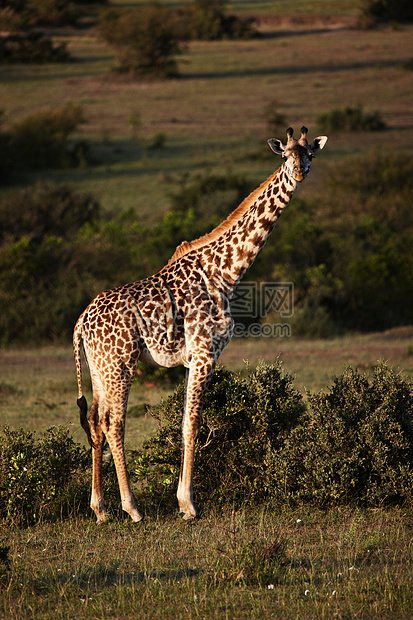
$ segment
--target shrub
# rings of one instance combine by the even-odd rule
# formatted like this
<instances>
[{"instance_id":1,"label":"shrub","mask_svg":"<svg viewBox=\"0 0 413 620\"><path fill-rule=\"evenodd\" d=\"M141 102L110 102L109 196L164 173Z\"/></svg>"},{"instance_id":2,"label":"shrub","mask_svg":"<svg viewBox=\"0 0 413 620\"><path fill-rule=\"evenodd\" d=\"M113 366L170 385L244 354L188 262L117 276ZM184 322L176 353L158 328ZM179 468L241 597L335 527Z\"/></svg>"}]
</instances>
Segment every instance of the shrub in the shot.
<instances>
[{"instance_id":1,"label":"shrub","mask_svg":"<svg viewBox=\"0 0 413 620\"><path fill-rule=\"evenodd\" d=\"M72 0L68 3L67 0L14 0L11 2L1 2L0 6L5 6L4 10L0 10L0 23L7 21L18 28L26 29L33 26L37 27L42 25L58 27L65 25L75 25L82 11L80 5L102 4L106 4L106 0Z\"/></svg>"},{"instance_id":2,"label":"shrub","mask_svg":"<svg viewBox=\"0 0 413 620\"><path fill-rule=\"evenodd\" d=\"M23 237L27 237L34 241L41 242L50 235L73 239L80 228L86 224L91 224L100 217L100 206L94 197L89 194L74 194L68 186L56 186L40 182L29 190L10 195L0 203L0 244L10 240L17 241Z\"/></svg>"},{"instance_id":3,"label":"shrub","mask_svg":"<svg viewBox=\"0 0 413 620\"><path fill-rule=\"evenodd\" d=\"M114 49L117 62L116 71L123 73L127 73L131 75L150 75L163 78L177 75L177 68L175 57L181 51L179 37L175 32L171 15L167 8L155 5L151 6L146 5L138 9L129 11L122 11L110 10L102 14L98 26L99 36Z\"/></svg>"},{"instance_id":4,"label":"shrub","mask_svg":"<svg viewBox=\"0 0 413 620\"><path fill-rule=\"evenodd\" d=\"M225 176L208 174L193 179L170 197L171 212L178 214L194 214L194 219L192 230L188 232L188 240L195 238L216 226L234 209L238 206L247 195L255 188L255 184L249 179L243 175L229 174Z\"/></svg>"},{"instance_id":5,"label":"shrub","mask_svg":"<svg viewBox=\"0 0 413 620\"><path fill-rule=\"evenodd\" d=\"M52 521L73 516L87 511L91 485L91 452L73 441L67 429L60 427L53 427L44 432L40 438L30 431L14 430L4 427L0 436L0 520L12 521L17 525L26 526L42 520ZM113 460L104 460L103 472L105 499L110 510L119 510L119 493Z\"/></svg>"},{"instance_id":6,"label":"shrub","mask_svg":"<svg viewBox=\"0 0 413 620\"><path fill-rule=\"evenodd\" d=\"M13 431L6 427L0 437L0 520L11 520L20 525L28 525L36 522L41 518L56 518L76 512L79 505L86 506L89 490L85 478L85 470L90 468L90 457L86 451L75 445L67 432L61 429L49 429L40 441L36 441L33 433L22 430Z\"/></svg>"},{"instance_id":7,"label":"shrub","mask_svg":"<svg viewBox=\"0 0 413 620\"><path fill-rule=\"evenodd\" d=\"M347 158L339 164L330 166L327 182L330 191L336 198L339 193L344 197L349 194L361 197L361 202L352 205L352 215L356 217L360 213L371 216L377 215L380 221L387 221L389 217L389 207L391 210L391 219L398 218L398 224L401 224L401 217L404 221L402 227L406 227L406 207L404 203L410 203L413 187L413 158L410 153L397 151L385 153L375 151L367 154ZM334 208L339 208L341 216L344 211L349 214L348 199L346 199L334 204ZM398 204L397 200L400 195L402 199L402 204ZM397 195L395 195L394 188L397 188ZM411 210L407 208L407 213L411 213ZM394 204L398 205L395 209Z\"/></svg>"},{"instance_id":8,"label":"shrub","mask_svg":"<svg viewBox=\"0 0 413 620\"><path fill-rule=\"evenodd\" d=\"M359 25L362 27L370 27L379 22L384 22L395 21L403 23L408 22L413 20L413 7L410 0L364 0L359 18Z\"/></svg>"},{"instance_id":9,"label":"shrub","mask_svg":"<svg viewBox=\"0 0 413 620\"><path fill-rule=\"evenodd\" d=\"M278 135L280 133L284 133L287 123L286 116L278 111L279 106L278 102L274 101L268 104L265 108L265 114L268 130L268 131L274 135Z\"/></svg>"},{"instance_id":10,"label":"shrub","mask_svg":"<svg viewBox=\"0 0 413 620\"><path fill-rule=\"evenodd\" d=\"M55 44L51 38L42 33L33 31L28 33L13 33L6 35L0 37L0 63L4 64L9 63L27 63L65 62L71 59L67 50L66 43Z\"/></svg>"},{"instance_id":11,"label":"shrub","mask_svg":"<svg viewBox=\"0 0 413 620\"><path fill-rule=\"evenodd\" d=\"M410 154L401 152L386 154L373 152L366 155L350 157L328 168L326 191L322 204L316 201L306 201L300 206L300 198L294 198L295 206L293 211L287 210L277 226L277 232L269 239L258 260L247 274L249 278L294 283L294 315L290 321L293 334L315 336L351 329L371 331L409 324L413 321L413 258L410 250L413 242L413 222L411 206L413 191L413 159Z\"/></svg>"},{"instance_id":12,"label":"shrub","mask_svg":"<svg viewBox=\"0 0 413 620\"><path fill-rule=\"evenodd\" d=\"M4 110L0 110L0 184L7 184L13 181L17 172L17 162L12 151L9 133L3 129L5 113Z\"/></svg>"},{"instance_id":13,"label":"shrub","mask_svg":"<svg viewBox=\"0 0 413 620\"><path fill-rule=\"evenodd\" d=\"M271 475L267 465L268 455L279 449L288 433L298 422L304 408L301 396L292 386L291 376L283 374L279 363L271 365L260 364L247 381L223 368L217 368L205 397L202 423L198 441L194 482L197 501L205 506L210 502L216 505L252 503L260 503L268 498L271 485ZM159 420L160 428L158 436L147 442L135 461L135 477L138 481L147 480L143 489L150 497L164 495L164 501L174 504L181 459L181 433L184 397L184 384L182 383L171 397L152 413Z\"/></svg>"},{"instance_id":14,"label":"shrub","mask_svg":"<svg viewBox=\"0 0 413 620\"><path fill-rule=\"evenodd\" d=\"M336 131L363 131L368 132L385 130L386 126L378 112L369 113L365 113L361 106L354 108L349 106L343 109L334 109L328 112L321 114L317 117L317 124L320 128L320 130L329 133Z\"/></svg>"},{"instance_id":15,"label":"shrub","mask_svg":"<svg viewBox=\"0 0 413 620\"><path fill-rule=\"evenodd\" d=\"M361 504L367 506L379 506L390 503L413 504L413 398L409 384L383 364L375 369L371 380L356 371L349 369L340 377L336 379L330 393L320 393L310 398L310 405L303 421L291 431L280 451L272 455L273 491L279 502L289 501L294 504L306 502L323 507L344 504Z\"/></svg>"},{"instance_id":16,"label":"shrub","mask_svg":"<svg viewBox=\"0 0 413 620\"><path fill-rule=\"evenodd\" d=\"M409 384L382 364L375 369L371 379L349 368L336 380L330 392L309 397L309 406L305 408L300 395L292 386L291 377L282 375L280 363L271 365L260 364L246 380L222 368L217 369L206 395L202 422L195 460L194 487L197 501L205 507L211 504L215 506L268 503L301 505L305 503L320 507L359 504L372 507L390 504L413 504L413 396ZM159 434L144 445L134 462L134 475L147 499L162 498L162 502L174 506L180 466L181 434L184 388L182 383L170 398L152 413L159 419Z\"/></svg>"},{"instance_id":17,"label":"shrub","mask_svg":"<svg viewBox=\"0 0 413 620\"><path fill-rule=\"evenodd\" d=\"M413 71L413 57L410 57L401 63L401 68L407 71Z\"/></svg>"},{"instance_id":18,"label":"shrub","mask_svg":"<svg viewBox=\"0 0 413 620\"><path fill-rule=\"evenodd\" d=\"M73 145L68 142L69 138L84 120L82 108L77 105L68 104L63 107L55 110L45 110L30 115L12 126L9 132L9 142L11 155L22 169L62 168L84 164L84 159L87 154L87 145L83 143L83 149L78 150L79 145Z\"/></svg>"},{"instance_id":19,"label":"shrub","mask_svg":"<svg viewBox=\"0 0 413 620\"><path fill-rule=\"evenodd\" d=\"M176 15L177 19L177 27L181 33L181 37L190 40L211 40L234 39L246 39L257 36L257 32L250 21L240 18L235 15L230 15L225 12L225 5L229 3L225 0L197 0L187 9L180 9Z\"/></svg>"}]
</instances>

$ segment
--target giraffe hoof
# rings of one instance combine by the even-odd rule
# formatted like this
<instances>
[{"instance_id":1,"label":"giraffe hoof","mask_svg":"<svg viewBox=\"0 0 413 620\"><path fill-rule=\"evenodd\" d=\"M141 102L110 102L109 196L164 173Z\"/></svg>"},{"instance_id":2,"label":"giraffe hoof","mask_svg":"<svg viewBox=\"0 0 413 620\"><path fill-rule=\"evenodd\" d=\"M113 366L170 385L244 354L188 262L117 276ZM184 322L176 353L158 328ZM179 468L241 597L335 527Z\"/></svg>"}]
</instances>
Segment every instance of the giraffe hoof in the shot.
<instances>
[{"instance_id":1,"label":"giraffe hoof","mask_svg":"<svg viewBox=\"0 0 413 620\"><path fill-rule=\"evenodd\" d=\"M187 521L193 520L197 518L197 512L194 506L192 505L193 506L189 506L186 508L181 508L179 512L183 514L182 518Z\"/></svg>"},{"instance_id":2,"label":"giraffe hoof","mask_svg":"<svg viewBox=\"0 0 413 620\"><path fill-rule=\"evenodd\" d=\"M108 522L108 518L107 514L105 514L97 517L97 522L96 520L97 525L101 525L106 523Z\"/></svg>"}]
</instances>

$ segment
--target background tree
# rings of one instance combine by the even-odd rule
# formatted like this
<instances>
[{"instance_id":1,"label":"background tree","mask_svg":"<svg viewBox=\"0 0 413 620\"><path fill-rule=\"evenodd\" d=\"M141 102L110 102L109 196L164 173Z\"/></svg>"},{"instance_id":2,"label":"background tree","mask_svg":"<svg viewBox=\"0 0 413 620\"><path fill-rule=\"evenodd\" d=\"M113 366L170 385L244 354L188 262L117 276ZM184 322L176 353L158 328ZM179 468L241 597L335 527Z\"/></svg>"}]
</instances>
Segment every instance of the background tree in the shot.
<instances>
[{"instance_id":1,"label":"background tree","mask_svg":"<svg viewBox=\"0 0 413 620\"><path fill-rule=\"evenodd\" d=\"M176 32L170 11L165 7L154 5L147 5L135 10L125 11L110 10L103 13L98 24L98 30L100 37L110 45L114 50L117 62L116 70L122 73L128 73L134 75L151 75L159 77L170 77L178 74L175 56L181 52L179 36Z\"/></svg>"},{"instance_id":2,"label":"background tree","mask_svg":"<svg viewBox=\"0 0 413 620\"><path fill-rule=\"evenodd\" d=\"M362 9L359 21L359 25L368 27L380 22L385 22L394 21L402 23L413 21L413 3L409 0L365 0Z\"/></svg>"}]
</instances>

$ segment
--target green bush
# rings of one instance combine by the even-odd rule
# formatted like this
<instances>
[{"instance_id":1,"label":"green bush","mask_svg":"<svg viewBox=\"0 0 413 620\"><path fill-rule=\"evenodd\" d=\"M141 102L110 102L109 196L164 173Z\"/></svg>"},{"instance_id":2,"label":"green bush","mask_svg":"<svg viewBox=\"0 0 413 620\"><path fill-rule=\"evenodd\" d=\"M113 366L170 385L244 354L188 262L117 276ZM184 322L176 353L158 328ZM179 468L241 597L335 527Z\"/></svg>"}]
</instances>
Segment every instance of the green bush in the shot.
<instances>
[{"instance_id":1,"label":"green bush","mask_svg":"<svg viewBox=\"0 0 413 620\"><path fill-rule=\"evenodd\" d=\"M102 14L98 25L98 32L101 38L114 49L117 62L116 71L138 76L149 75L165 78L178 75L175 58L181 51L179 35L176 34L170 12L167 8L156 5L144 5L138 9L125 11L108 10Z\"/></svg>"},{"instance_id":2,"label":"green bush","mask_svg":"<svg viewBox=\"0 0 413 620\"><path fill-rule=\"evenodd\" d=\"M413 57L410 57L401 63L401 68L407 71L413 71Z\"/></svg>"},{"instance_id":3,"label":"green bush","mask_svg":"<svg viewBox=\"0 0 413 620\"><path fill-rule=\"evenodd\" d=\"M298 422L304 410L301 396L292 386L291 376L283 374L279 363L272 365L260 364L247 380L222 368L217 368L205 397L202 422L197 447L194 485L197 501L204 506L211 502L215 505L258 503L268 500L271 486L271 473L267 467L268 456L281 447L287 435ZM153 498L163 497L163 503L174 505L179 474L181 454L181 435L184 395L183 382L171 397L152 413L160 422L159 435L148 441L135 461L135 478L141 483L144 478L143 492Z\"/></svg>"},{"instance_id":4,"label":"green bush","mask_svg":"<svg viewBox=\"0 0 413 620\"><path fill-rule=\"evenodd\" d=\"M70 58L66 43L55 44L52 39L44 34L36 31L27 33L23 32L15 33L0 37L0 64L21 63L28 63L32 64L36 63L57 62L67 62Z\"/></svg>"},{"instance_id":5,"label":"green bush","mask_svg":"<svg viewBox=\"0 0 413 620\"><path fill-rule=\"evenodd\" d=\"M276 231L269 239L257 262L247 274L249 279L294 283L294 315L291 320L292 333L297 335L322 336L350 329L371 331L409 324L413 322L413 258L410 249L413 243L413 220L411 206L413 195L413 159L410 154L400 152L373 153L361 156L349 157L329 167L326 176L326 186L322 201L302 201L294 197L294 208L283 214ZM280 321L276 315L273 322Z\"/></svg>"},{"instance_id":6,"label":"green bush","mask_svg":"<svg viewBox=\"0 0 413 620\"><path fill-rule=\"evenodd\" d=\"M225 13L225 6L229 3L225 0L195 0L192 5L184 9L179 9L175 16L177 29L183 39L196 40L248 39L258 35L250 20L240 19L238 16Z\"/></svg>"},{"instance_id":7,"label":"green bush","mask_svg":"<svg viewBox=\"0 0 413 620\"><path fill-rule=\"evenodd\" d=\"M335 381L330 393L312 396L306 409L288 374L283 376L279 364L270 365L260 364L246 381L222 368L217 369L206 396L202 424L195 458L194 488L197 502L203 507L213 506L269 503L301 505L305 503L321 507L358 504L372 507L394 503L412 505L413 498L413 398L409 384L384 365L377 366L371 379L350 369ZM170 398L153 412L160 425L158 435L145 444L144 449L135 459L134 476L141 486L142 494L174 507L179 474L184 387L182 383Z\"/></svg>"},{"instance_id":8,"label":"green bush","mask_svg":"<svg viewBox=\"0 0 413 620\"><path fill-rule=\"evenodd\" d=\"M335 381L329 394L320 393L310 398L307 414L300 424L291 431L281 450L274 454L270 467L273 473L273 483L272 492L278 501L299 504L307 502L322 507L344 504L355 504L375 507L391 503L413 504L413 398L410 385L383 364L375 369L371 381L367 376L350 369Z\"/></svg>"},{"instance_id":9,"label":"green bush","mask_svg":"<svg viewBox=\"0 0 413 620\"><path fill-rule=\"evenodd\" d=\"M349 106L343 109L336 109L320 114L317 118L317 124L323 132L329 133L337 131L363 131L368 132L385 130L386 126L378 112L369 113L363 111L362 107L351 107Z\"/></svg>"},{"instance_id":10,"label":"green bush","mask_svg":"<svg viewBox=\"0 0 413 620\"><path fill-rule=\"evenodd\" d=\"M14 430L4 427L0 436L0 520L6 520L20 526L27 526L42 520L53 521L86 513L89 505L91 482L91 452L73 441L67 429L60 427L53 427L44 432L40 438L30 431ZM105 499L109 509L119 511L120 502L115 469L112 460L104 460L103 471Z\"/></svg>"},{"instance_id":11,"label":"green bush","mask_svg":"<svg viewBox=\"0 0 413 620\"><path fill-rule=\"evenodd\" d=\"M384 153L376 150L367 154L349 157L337 164L330 166L326 181L330 193L337 197L340 193L340 200L336 206L339 210L339 216L342 216L344 211L354 219L360 215L377 216L380 221L388 221L390 208L391 219L396 218L396 224L404 226L410 223L406 219L406 208L403 203L410 201L413 190L413 157L409 152L391 151ZM349 212L348 201L349 194L352 198L351 209ZM385 195L387 200L382 200Z\"/></svg>"},{"instance_id":12,"label":"green bush","mask_svg":"<svg viewBox=\"0 0 413 620\"><path fill-rule=\"evenodd\" d=\"M207 174L183 183L181 189L169 197L170 209L150 229L141 224L133 210L117 214L103 213L94 197L74 194L66 188L58 188L42 184L5 196L0 204L0 331L2 344L69 339L76 319L94 295L107 288L146 277L166 264L182 240L193 240L216 226L257 186L257 182L242 175L215 175ZM294 197L294 208L285 213L246 278L257 283L265 281L294 283L294 316L289 320L293 335L325 337L347 329L380 330L413 323L413 222L411 206L413 191L413 158L407 153L388 152L347 158L327 170L324 201L304 201ZM1 175L14 163L8 156L9 140L0 132ZM286 323L286 318L275 315L265 320Z\"/></svg>"},{"instance_id":13,"label":"green bush","mask_svg":"<svg viewBox=\"0 0 413 620\"><path fill-rule=\"evenodd\" d=\"M291 376L282 373L280 363L270 365L261 364L245 379L222 368L217 369L206 395L202 424L197 447L194 483L197 503L203 508L265 503L280 507L287 504L298 506L306 504L322 508L342 505L376 507L392 504L413 506L413 396L410 384L382 364L375 369L371 377L349 369L336 379L330 391L310 396L306 407L292 384ZM65 428L51 428L38 439L33 432L13 431L6 427L0 435L0 519L23 525L36 523L39 519L54 520L86 512L89 500L91 459L90 451L74 443ZM181 454L181 434L184 388L182 383L170 398L152 411L159 421L159 434L147 442L141 451L129 454L131 477L136 485L140 503L159 504L170 510L175 509ZM217 566L215 571L228 581L238 578L245 583L259 582L282 566L284 547L280 539L269 546L250 544L238 547L234 533L225 549L229 562ZM115 470L111 459L104 459L103 474L105 498L110 510L120 512L119 494Z\"/></svg>"},{"instance_id":14,"label":"green bush","mask_svg":"<svg viewBox=\"0 0 413 620\"><path fill-rule=\"evenodd\" d=\"M85 5L100 4L106 4L106 0L72 0L68 3L67 0L14 0L11 2L4 1L0 3L0 23L5 22L6 19L19 29L21 28L26 30L31 27L48 26L57 27L67 25L75 25L81 13L84 13Z\"/></svg>"},{"instance_id":15,"label":"green bush","mask_svg":"<svg viewBox=\"0 0 413 620\"><path fill-rule=\"evenodd\" d=\"M56 186L42 183L38 183L28 191L19 192L11 195L0 203L0 244L9 241L17 241L23 237L27 237L34 241L41 241L50 236L57 236L72 240L80 228L86 224L91 224L100 217L100 207L97 201L89 194L74 194L68 186Z\"/></svg>"},{"instance_id":16,"label":"green bush","mask_svg":"<svg viewBox=\"0 0 413 620\"><path fill-rule=\"evenodd\" d=\"M18 163L12 152L9 133L3 129L5 113L5 111L0 109L0 185L5 185L10 183L15 179L17 171Z\"/></svg>"},{"instance_id":17,"label":"green bush","mask_svg":"<svg viewBox=\"0 0 413 620\"><path fill-rule=\"evenodd\" d=\"M0 438L0 520L10 520L20 525L29 525L41 519L54 519L76 514L79 509L85 510L88 502L90 480L86 480L90 465L90 455L83 449L76 445L65 430L56 428L49 429L40 440L36 441L34 434L23 430L13 431L5 427Z\"/></svg>"},{"instance_id":18,"label":"green bush","mask_svg":"<svg viewBox=\"0 0 413 620\"><path fill-rule=\"evenodd\" d=\"M14 124L9 131L9 147L10 153L17 165L24 169L61 168L83 165L87 156L87 144L82 142L81 149L79 143L70 143L69 138L84 120L83 109L77 105L68 104L55 110L46 110L35 113Z\"/></svg>"},{"instance_id":19,"label":"green bush","mask_svg":"<svg viewBox=\"0 0 413 620\"><path fill-rule=\"evenodd\" d=\"M226 218L257 185L244 175L227 174L226 176L207 174L197 176L175 193L171 194L170 199L171 212L176 215L181 214L188 216L192 215L194 220L191 229L187 233L186 240L191 240L211 230Z\"/></svg>"}]
</instances>

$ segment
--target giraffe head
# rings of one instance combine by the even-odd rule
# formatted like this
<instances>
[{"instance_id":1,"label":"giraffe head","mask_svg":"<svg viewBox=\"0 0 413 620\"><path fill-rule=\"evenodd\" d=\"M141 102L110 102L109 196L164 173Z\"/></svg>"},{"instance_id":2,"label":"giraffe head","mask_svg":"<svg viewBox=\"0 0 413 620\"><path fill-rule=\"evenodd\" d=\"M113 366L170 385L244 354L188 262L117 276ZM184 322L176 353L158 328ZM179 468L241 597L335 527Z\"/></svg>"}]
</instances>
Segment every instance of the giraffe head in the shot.
<instances>
[{"instance_id":1,"label":"giraffe head","mask_svg":"<svg viewBox=\"0 0 413 620\"><path fill-rule=\"evenodd\" d=\"M307 141L307 128L303 126L301 129L301 137L297 140L293 138L293 130L290 126L287 130L288 143L284 146L280 140L274 139L269 139L268 143L273 152L282 156L284 160L287 174L292 177L295 181L300 182L305 179L309 172L313 156L323 148L327 140L327 136L320 136L316 138L309 145Z\"/></svg>"}]
</instances>

